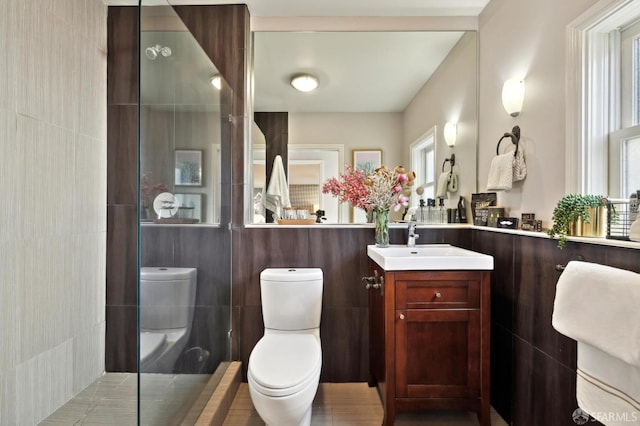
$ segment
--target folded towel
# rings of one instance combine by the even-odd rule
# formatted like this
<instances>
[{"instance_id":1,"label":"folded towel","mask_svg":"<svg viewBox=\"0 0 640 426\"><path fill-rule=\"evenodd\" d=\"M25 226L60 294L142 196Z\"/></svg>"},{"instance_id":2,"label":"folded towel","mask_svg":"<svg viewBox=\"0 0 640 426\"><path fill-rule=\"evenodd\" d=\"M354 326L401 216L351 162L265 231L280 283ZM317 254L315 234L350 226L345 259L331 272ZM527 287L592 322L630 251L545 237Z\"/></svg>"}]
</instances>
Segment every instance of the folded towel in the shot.
<instances>
[{"instance_id":1,"label":"folded towel","mask_svg":"<svg viewBox=\"0 0 640 426\"><path fill-rule=\"evenodd\" d=\"M289 190L282 159L280 155L277 155L274 159L271 177L267 189L262 198L264 207L274 212L276 220L282 217L282 209L286 207L290 207Z\"/></svg>"},{"instance_id":2,"label":"folded towel","mask_svg":"<svg viewBox=\"0 0 640 426\"><path fill-rule=\"evenodd\" d=\"M557 331L573 339L593 346L631 365L640 366L640 292L640 274L629 271L587 262L570 261L558 281L551 324Z\"/></svg>"},{"instance_id":3,"label":"folded towel","mask_svg":"<svg viewBox=\"0 0 640 426\"><path fill-rule=\"evenodd\" d=\"M437 184L437 188L435 197L438 198L446 198L447 196L447 188L448 184L449 172L444 172L440 174Z\"/></svg>"},{"instance_id":4,"label":"folded towel","mask_svg":"<svg viewBox=\"0 0 640 426\"><path fill-rule=\"evenodd\" d=\"M448 180L447 191L453 193L457 192L458 190L458 176L455 172L451 171L448 175Z\"/></svg>"},{"instance_id":5,"label":"folded towel","mask_svg":"<svg viewBox=\"0 0 640 426\"><path fill-rule=\"evenodd\" d=\"M514 157L512 153L503 154L495 156L491 163L488 177L487 188L488 191L497 190L507 190L512 188Z\"/></svg>"}]
</instances>

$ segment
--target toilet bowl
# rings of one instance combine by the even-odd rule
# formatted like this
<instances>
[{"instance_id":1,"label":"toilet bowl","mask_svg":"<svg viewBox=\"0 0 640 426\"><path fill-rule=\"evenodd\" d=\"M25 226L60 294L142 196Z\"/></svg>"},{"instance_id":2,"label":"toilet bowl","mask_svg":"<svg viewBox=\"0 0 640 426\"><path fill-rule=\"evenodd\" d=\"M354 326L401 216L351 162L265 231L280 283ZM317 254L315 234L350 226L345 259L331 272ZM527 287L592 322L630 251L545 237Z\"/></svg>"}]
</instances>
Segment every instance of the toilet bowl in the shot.
<instances>
[{"instance_id":1,"label":"toilet bowl","mask_svg":"<svg viewBox=\"0 0 640 426\"><path fill-rule=\"evenodd\" d=\"M256 410L265 423L270 426L301 426L310 424L312 403L318 388L322 362L322 355L319 331L322 301L323 278L322 271L316 268L295 269L291 268L273 268L264 270L261 274L261 293L264 326L264 335L255 346L250 354L247 374L250 396Z\"/></svg>"},{"instance_id":2,"label":"toilet bowl","mask_svg":"<svg viewBox=\"0 0 640 426\"><path fill-rule=\"evenodd\" d=\"M197 269L190 268L142 267L140 273L140 371L144 373L173 373L177 359L183 351L191 332L196 291L197 277Z\"/></svg>"}]
</instances>

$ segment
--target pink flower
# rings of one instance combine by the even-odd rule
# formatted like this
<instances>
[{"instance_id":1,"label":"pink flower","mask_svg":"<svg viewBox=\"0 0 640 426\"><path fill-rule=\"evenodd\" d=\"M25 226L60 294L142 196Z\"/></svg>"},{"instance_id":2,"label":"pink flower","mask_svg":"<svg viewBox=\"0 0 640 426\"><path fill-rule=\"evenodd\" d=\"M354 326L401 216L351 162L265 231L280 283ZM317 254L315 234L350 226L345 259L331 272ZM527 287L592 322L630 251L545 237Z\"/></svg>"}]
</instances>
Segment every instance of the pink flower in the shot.
<instances>
[{"instance_id":1,"label":"pink flower","mask_svg":"<svg viewBox=\"0 0 640 426\"><path fill-rule=\"evenodd\" d=\"M347 202L353 206L369 211L376 209L387 210L393 207L396 211L408 204L408 198L401 193L405 187L413 185L413 174L404 174L404 169L397 167L393 171L383 166L365 176L363 171L353 169L350 165L345 165L345 172L340 174L338 178L330 178L324 184L322 189L323 193L329 193L338 198L340 202Z\"/></svg>"}]
</instances>

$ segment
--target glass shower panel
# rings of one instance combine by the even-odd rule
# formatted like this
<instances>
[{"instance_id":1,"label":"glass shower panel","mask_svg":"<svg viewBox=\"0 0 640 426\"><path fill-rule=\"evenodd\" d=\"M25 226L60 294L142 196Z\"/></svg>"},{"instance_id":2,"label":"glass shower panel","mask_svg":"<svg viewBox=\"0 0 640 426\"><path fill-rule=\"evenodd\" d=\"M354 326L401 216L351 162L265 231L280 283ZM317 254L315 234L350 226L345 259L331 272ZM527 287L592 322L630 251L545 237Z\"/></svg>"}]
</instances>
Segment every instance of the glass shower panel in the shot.
<instances>
[{"instance_id":1,"label":"glass shower panel","mask_svg":"<svg viewBox=\"0 0 640 426\"><path fill-rule=\"evenodd\" d=\"M230 163L221 159L229 156L230 114L231 91L215 66L175 10L166 2L155 0L140 3L140 40L139 163L140 183L139 222L139 273L138 406L139 424L154 425L194 424L214 387L215 381L230 360L231 296L231 248L229 195L231 191Z\"/></svg>"}]
</instances>

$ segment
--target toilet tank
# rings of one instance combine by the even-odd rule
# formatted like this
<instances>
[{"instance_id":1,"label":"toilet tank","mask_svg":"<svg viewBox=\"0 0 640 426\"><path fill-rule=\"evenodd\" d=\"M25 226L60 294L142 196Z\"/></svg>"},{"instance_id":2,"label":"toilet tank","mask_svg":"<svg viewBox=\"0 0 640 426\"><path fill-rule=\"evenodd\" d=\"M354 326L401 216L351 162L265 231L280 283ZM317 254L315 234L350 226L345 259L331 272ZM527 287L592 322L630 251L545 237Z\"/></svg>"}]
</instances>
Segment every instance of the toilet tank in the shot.
<instances>
[{"instance_id":1,"label":"toilet tank","mask_svg":"<svg viewBox=\"0 0 640 426\"><path fill-rule=\"evenodd\" d=\"M319 327L322 307L323 279L323 271L318 268L270 268L262 271L260 277L263 320L265 328L277 330L290 331L311 329Z\"/></svg>"},{"instance_id":2,"label":"toilet tank","mask_svg":"<svg viewBox=\"0 0 640 426\"><path fill-rule=\"evenodd\" d=\"M146 330L157 330L186 328L191 326L195 302L197 278L197 269L191 268L147 267L142 267L140 271L140 328Z\"/></svg>"}]
</instances>

